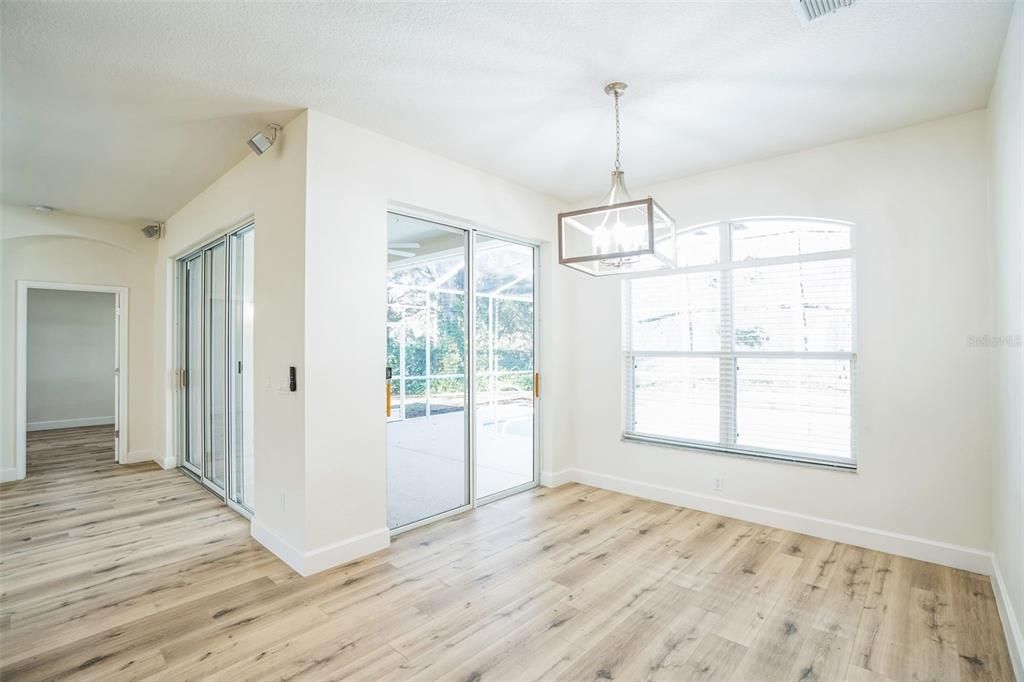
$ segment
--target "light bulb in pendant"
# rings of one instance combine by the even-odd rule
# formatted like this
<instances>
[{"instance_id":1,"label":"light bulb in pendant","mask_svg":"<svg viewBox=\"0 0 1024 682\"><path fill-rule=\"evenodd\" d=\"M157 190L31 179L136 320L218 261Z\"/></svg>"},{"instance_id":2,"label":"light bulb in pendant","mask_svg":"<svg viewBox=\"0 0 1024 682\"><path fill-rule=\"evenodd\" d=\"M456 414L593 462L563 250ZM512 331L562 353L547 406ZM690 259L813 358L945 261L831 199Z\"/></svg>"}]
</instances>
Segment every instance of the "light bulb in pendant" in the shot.
<instances>
[{"instance_id":1,"label":"light bulb in pendant","mask_svg":"<svg viewBox=\"0 0 1024 682\"><path fill-rule=\"evenodd\" d=\"M612 229L616 250L617 251L626 251L630 250L627 242L628 236L628 228L618 219Z\"/></svg>"}]
</instances>

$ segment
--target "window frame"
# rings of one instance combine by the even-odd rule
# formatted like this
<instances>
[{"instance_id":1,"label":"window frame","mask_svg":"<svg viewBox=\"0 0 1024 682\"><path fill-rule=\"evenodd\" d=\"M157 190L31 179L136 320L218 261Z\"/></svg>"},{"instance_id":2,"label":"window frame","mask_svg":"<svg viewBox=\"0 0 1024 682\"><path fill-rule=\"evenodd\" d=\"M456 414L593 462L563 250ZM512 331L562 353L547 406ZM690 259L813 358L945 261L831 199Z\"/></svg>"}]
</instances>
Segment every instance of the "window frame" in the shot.
<instances>
[{"instance_id":1,"label":"window frame","mask_svg":"<svg viewBox=\"0 0 1024 682\"><path fill-rule=\"evenodd\" d=\"M622 358L623 364L622 439L627 441L824 467L855 472L858 466L856 453L857 407L857 350L858 324L856 246L856 224L840 220L792 216L756 216L699 224L678 231L677 240L685 234L699 230L717 229L719 242L718 263L682 267L638 274L622 282ZM851 267L851 343L849 352L771 351L736 351L735 346L732 277L721 277L719 319L722 339L728 339L729 348L716 351L637 351L632 349L632 279L711 272L730 273L740 269L842 259L849 259ZM727 425L736 423L736 383L737 361L745 358L848 360L850 365L850 457L819 455L770 448L738 445ZM722 399L728 396L731 400L719 402L719 442L680 438L635 431L635 375L637 358L687 358L719 358L719 391ZM733 261L733 226L740 223L783 219L791 222L828 223L848 227L851 248L805 254Z\"/></svg>"}]
</instances>

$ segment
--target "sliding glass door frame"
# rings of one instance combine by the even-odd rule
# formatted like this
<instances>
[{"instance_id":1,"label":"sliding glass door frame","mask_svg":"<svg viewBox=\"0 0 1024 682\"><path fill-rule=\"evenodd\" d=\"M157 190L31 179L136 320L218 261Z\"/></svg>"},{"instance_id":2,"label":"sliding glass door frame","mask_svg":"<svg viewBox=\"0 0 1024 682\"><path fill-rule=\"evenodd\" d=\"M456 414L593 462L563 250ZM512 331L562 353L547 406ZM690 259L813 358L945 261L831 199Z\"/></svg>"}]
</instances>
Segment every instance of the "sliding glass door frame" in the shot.
<instances>
[{"instance_id":1,"label":"sliding glass door frame","mask_svg":"<svg viewBox=\"0 0 1024 682\"><path fill-rule=\"evenodd\" d=\"M203 343L203 325L205 305L202 297L204 276L202 266L204 260L202 250L176 260L177 288L177 323L176 333L178 376L177 387L178 395L178 465L198 477L202 477L202 464L205 457L201 423L205 412L202 389L196 396L197 405L190 405L189 394L195 382L202 386L204 374ZM198 316L193 317L190 305L193 281L189 272L193 267L199 272ZM199 464L191 460L193 441L192 421L195 415L199 424ZM196 358L191 357L193 322L197 322L200 344Z\"/></svg>"},{"instance_id":2,"label":"sliding glass door frame","mask_svg":"<svg viewBox=\"0 0 1024 682\"><path fill-rule=\"evenodd\" d=\"M540 264L538 244L520 238L404 206L399 207L391 206L387 212L435 224L449 230L454 229L466 233L466 311L466 351L464 392L465 398L465 454L468 465L468 503L452 509L391 529L392 537L536 487L540 484L541 453L539 396L535 384L533 394L533 480L477 500L477 428L476 417L477 379L476 336L476 255L478 238L490 238L530 248L533 256L533 338L532 351L535 383L540 372L540 356L537 341L540 331L539 311L540 307L539 280Z\"/></svg>"},{"instance_id":3,"label":"sliding glass door frame","mask_svg":"<svg viewBox=\"0 0 1024 682\"><path fill-rule=\"evenodd\" d=\"M232 276L235 240L254 230L256 224L250 219L226 233L177 258L175 264L175 293L176 299L175 350L178 372L176 409L177 459L179 467L187 474L223 500L225 504L247 518L252 518L254 510L233 499L231 493L236 473L232 464L236 448L241 446L235 434L236 373L231 370L238 366L236 328L235 283ZM208 404L208 390L214 383L210 370L214 363L209 363L211 338L207 328L212 311L208 306L208 294L213 284L212 251L218 247L224 248L223 281L219 283L224 293L224 303L221 322L224 326L224 350L222 362L222 399L224 406L224 422L218 443L213 442L215 430L211 425L212 413ZM198 319L202 350L198 359L189 355L192 316L189 309L190 295L188 265L199 262L201 269ZM213 449L216 445L223 448L224 460L223 485L216 483L208 473L213 471ZM188 460L189 449L192 445L193 427L199 428L202 446L201 467ZM201 388L198 397L199 424L194 424L188 395L197 377Z\"/></svg>"},{"instance_id":4,"label":"sliding glass door frame","mask_svg":"<svg viewBox=\"0 0 1024 682\"><path fill-rule=\"evenodd\" d=\"M255 397L255 379L252 375L253 368L243 361L245 354L244 340L245 308L241 296L245 291L245 238L251 235L254 240L255 224L250 221L225 236L228 246L226 276L227 280L226 297L226 315L228 319L226 341L226 411L228 424L225 428L226 448L225 452L227 477L225 487L225 500L230 507L251 518L254 513L254 507L235 499L235 491L241 490L241 497L245 497L245 470L237 468L233 464L238 458L244 468L244 410L245 377L249 377L253 384L252 398ZM254 253L254 243L249 247Z\"/></svg>"}]
</instances>

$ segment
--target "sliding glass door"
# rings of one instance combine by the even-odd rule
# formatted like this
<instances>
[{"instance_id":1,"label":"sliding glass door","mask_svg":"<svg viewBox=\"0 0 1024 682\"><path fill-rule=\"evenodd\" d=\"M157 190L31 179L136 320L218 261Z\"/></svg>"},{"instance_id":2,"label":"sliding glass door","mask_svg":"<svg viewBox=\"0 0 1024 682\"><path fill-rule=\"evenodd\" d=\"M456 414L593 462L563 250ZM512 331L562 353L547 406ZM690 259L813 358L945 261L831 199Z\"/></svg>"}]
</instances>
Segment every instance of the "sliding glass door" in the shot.
<instances>
[{"instance_id":1,"label":"sliding glass door","mask_svg":"<svg viewBox=\"0 0 1024 682\"><path fill-rule=\"evenodd\" d=\"M391 529L404 529L536 485L534 403L536 399L534 349L536 247L392 212L388 216L387 358L388 520Z\"/></svg>"},{"instance_id":2,"label":"sliding glass door","mask_svg":"<svg viewBox=\"0 0 1024 682\"><path fill-rule=\"evenodd\" d=\"M203 480L222 493L226 487L226 459L227 439L225 430L227 397L226 388L226 342L227 330L226 307L226 245L222 240L206 250L204 254L207 277L204 296L206 335L204 403L206 407L205 414L205 458Z\"/></svg>"},{"instance_id":3,"label":"sliding glass door","mask_svg":"<svg viewBox=\"0 0 1024 682\"><path fill-rule=\"evenodd\" d=\"M230 328L231 360L228 364L230 381L231 434L229 439L231 467L229 499L250 510L255 509L254 476L254 379L253 372L254 292L254 229L250 226L232 235L230 239L231 267L231 291Z\"/></svg>"},{"instance_id":4,"label":"sliding glass door","mask_svg":"<svg viewBox=\"0 0 1024 682\"><path fill-rule=\"evenodd\" d=\"M180 393L179 416L182 467L206 486L247 514L253 511L252 364L253 310L253 227L248 225L205 246L180 260L178 268Z\"/></svg>"},{"instance_id":5,"label":"sliding glass door","mask_svg":"<svg viewBox=\"0 0 1024 682\"><path fill-rule=\"evenodd\" d=\"M388 521L391 528L406 526L448 512L468 507L471 500L467 410L467 349L469 344L467 318L467 287L468 237L467 232L391 213L389 217L388 286L388 358L390 399L388 413Z\"/></svg>"},{"instance_id":6,"label":"sliding glass door","mask_svg":"<svg viewBox=\"0 0 1024 682\"><path fill-rule=\"evenodd\" d=\"M476 311L476 379L475 402L476 439L476 498L483 500L533 484L535 477L535 426L534 422L535 382L534 350L535 334L535 247L477 234L474 274Z\"/></svg>"}]
</instances>

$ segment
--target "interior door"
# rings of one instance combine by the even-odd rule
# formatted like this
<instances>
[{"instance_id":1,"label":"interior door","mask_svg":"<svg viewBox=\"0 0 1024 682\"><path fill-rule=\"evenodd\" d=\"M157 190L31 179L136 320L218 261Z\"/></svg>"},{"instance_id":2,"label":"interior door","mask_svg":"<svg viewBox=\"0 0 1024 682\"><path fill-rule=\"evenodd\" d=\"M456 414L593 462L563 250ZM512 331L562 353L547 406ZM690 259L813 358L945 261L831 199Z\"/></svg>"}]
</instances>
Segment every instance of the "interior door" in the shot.
<instances>
[{"instance_id":1,"label":"interior door","mask_svg":"<svg viewBox=\"0 0 1024 682\"><path fill-rule=\"evenodd\" d=\"M476 379L474 392L476 479L476 497L478 504L536 485L536 398L535 333L536 247L476 233L475 239L474 270Z\"/></svg>"}]
</instances>

